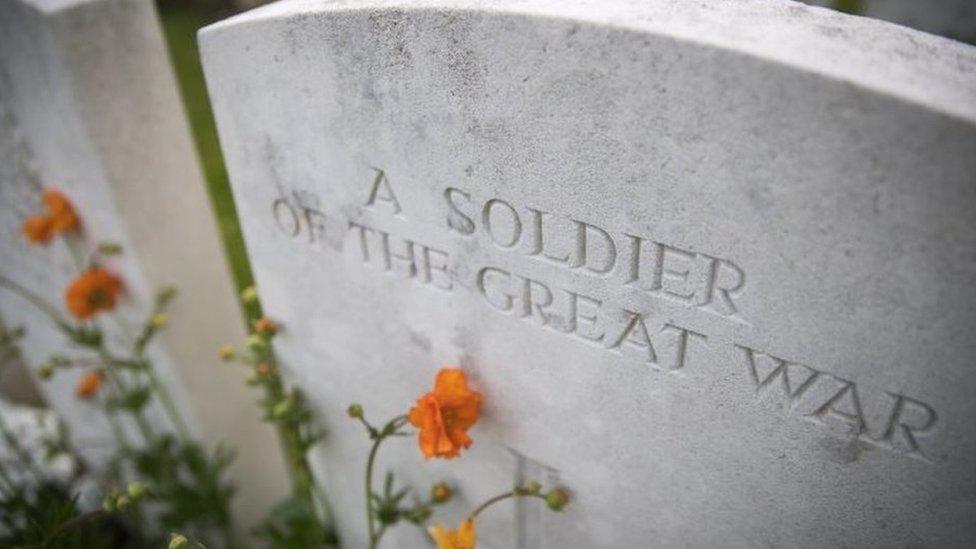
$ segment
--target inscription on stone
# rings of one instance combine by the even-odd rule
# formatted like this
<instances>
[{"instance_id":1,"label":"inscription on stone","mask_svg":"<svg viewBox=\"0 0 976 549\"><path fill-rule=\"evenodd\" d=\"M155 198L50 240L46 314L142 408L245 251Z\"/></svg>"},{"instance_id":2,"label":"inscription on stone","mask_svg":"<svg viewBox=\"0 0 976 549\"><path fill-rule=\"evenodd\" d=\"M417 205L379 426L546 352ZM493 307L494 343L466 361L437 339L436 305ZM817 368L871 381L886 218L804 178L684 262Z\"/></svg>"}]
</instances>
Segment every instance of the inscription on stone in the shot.
<instances>
[{"instance_id":1,"label":"inscription on stone","mask_svg":"<svg viewBox=\"0 0 976 549\"><path fill-rule=\"evenodd\" d=\"M342 250L356 255L365 267L395 277L412 280L433 291L454 292L460 287L475 289L484 306L504 317L563 334L575 341L600 348L626 360L636 360L655 370L679 374L689 366L689 352L719 352L709 335L663 317L654 310L632 310L612 305L620 293L637 292L749 327L737 304L746 292L746 272L733 260L626 232L613 233L592 222L576 219L573 215L520 205L498 197L478 202L463 188L446 186L441 195L450 213L441 228L459 239L477 239L499 252L601 280L606 294L598 296L494 264L467 265L471 280L460 280L461 272L451 269L451 254L430 244L400 236L394 232L356 220L332 222L317 194L300 190L274 200L270 210L278 230L288 237L305 239L310 243L333 238L343 242ZM903 394L861 386L856 382L734 342L732 346L740 362L725 366L737 369L760 400L781 399L791 414L837 430L880 448L929 462L924 441L936 432L939 416L931 405ZM373 167L374 178L365 184L361 206L401 220L410 221L387 171ZM343 234L327 235L328 227L342 227Z\"/></svg>"}]
</instances>

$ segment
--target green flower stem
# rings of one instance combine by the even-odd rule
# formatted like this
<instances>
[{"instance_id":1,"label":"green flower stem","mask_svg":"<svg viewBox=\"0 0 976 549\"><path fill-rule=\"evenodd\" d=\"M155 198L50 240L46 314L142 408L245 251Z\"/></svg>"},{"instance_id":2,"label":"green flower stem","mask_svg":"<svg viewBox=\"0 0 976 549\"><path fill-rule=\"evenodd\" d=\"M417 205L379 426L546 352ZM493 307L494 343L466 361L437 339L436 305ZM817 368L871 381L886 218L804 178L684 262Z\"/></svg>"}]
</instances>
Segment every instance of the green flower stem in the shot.
<instances>
[{"instance_id":1,"label":"green flower stem","mask_svg":"<svg viewBox=\"0 0 976 549\"><path fill-rule=\"evenodd\" d=\"M119 423L115 413L108 413L106 410L106 416L113 433L114 437L122 450L128 452L131 448L128 440L124 433L124 431Z\"/></svg>"},{"instance_id":2,"label":"green flower stem","mask_svg":"<svg viewBox=\"0 0 976 549\"><path fill-rule=\"evenodd\" d=\"M493 497L487 500L478 507L466 519L471 520L475 519L478 515L489 507L499 502L510 498L525 497L535 497L543 500L547 499L544 495L536 493L528 493L514 490L512 491L506 492Z\"/></svg>"},{"instance_id":3,"label":"green flower stem","mask_svg":"<svg viewBox=\"0 0 976 549\"><path fill-rule=\"evenodd\" d=\"M174 425L181 439L187 441L191 439L188 427L179 413L169 392L159 378L153 366L150 363L145 370L151 386L156 392L159 398L163 408L166 412L170 420Z\"/></svg>"},{"instance_id":4,"label":"green flower stem","mask_svg":"<svg viewBox=\"0 0 976 549\"><path fill-rule=\"evenodd\" d=\"M8 278L0 275L0 287L5 287L28 301L39 310L50 317L58 326L62 327L70 325L61 316L57 309L45 300L32 291Z\"/></svg>"},{"instance_id":5,"label":"green flower stem","mask_svg":"<svg viewBox=\"0 0 976 549\"><path fill-rule=\"evenodd\" d=\"M106 511L99 509L79 515L68 521L63 523L50 534L43 544L37 547L55 547L54 542L62 535L68 532L72 529L91 521L100 519L109 515Z\"/></svg>"},{"instance_id":6,"label":"green flower stem","mask_svg":"<svg viewBox=\"0 0 976 549\"><path fill-rule=\"evenodd\" d=\"M279 438L292 487L293 496L306 503L310 508L321 513L321 520L318 525L321 530L322 537L329 542L335 542L334 533L328 525L334 524L331 507L315 482L315 478L307 459L307 450L301 428L303 422L289 419L274 423ZM270 364L272 373L264 384L266 399L271 402L280 402L287 396L273 352L269 349L262 358Z\"/></svg>"},{"instance_id":7,"label":"green flower stem","mask_svg":"<svg viewBox=\"0 0 976 549\"><path fill-rule=\"evenodd\" d=\"M373 491L372 487L373 471L376 457L380 444L389 436L396 434L398 429L406 422L408 416L402 415L389 421L378 433L373 430L369 433L374 437L374 441L368 456L365 475L365 491L367 520L370 549L375 549L378 545L380 538L387 528L383 527L379 532L376 531L372 497ZM363 419L363 424L369 426L369 424Z\"/></svg>"},{"instance_id":8,"label":"green flower stem","mask_svg":"<svg viewBox=\"0 0 976 549\"><path fill-rule=\"evenodd\" d=\"M99 348L99 354L106 365L104 371L115 391L120 394L124 394L128 392L129 388L125 382L111 366L112 359L103 346ZM151 427L145 418L141 410L133 410L129 412L133 417L144 438L147 445L151 445L153 440L153 436ZM107 416L113 415L107 410L105 410Z\"/></svg>"}]
</instances>

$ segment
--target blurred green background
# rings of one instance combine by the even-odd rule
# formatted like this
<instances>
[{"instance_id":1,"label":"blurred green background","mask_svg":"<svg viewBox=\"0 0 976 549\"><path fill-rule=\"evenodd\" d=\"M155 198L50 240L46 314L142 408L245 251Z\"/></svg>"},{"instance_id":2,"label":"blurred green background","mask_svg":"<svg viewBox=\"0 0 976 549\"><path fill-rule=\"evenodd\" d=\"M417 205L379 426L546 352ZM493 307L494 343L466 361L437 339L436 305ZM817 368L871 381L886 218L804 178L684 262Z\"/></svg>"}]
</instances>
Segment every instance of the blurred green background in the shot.
<instances>
[{"instance_id":1,"label":"blurred green background","mask_svg":"<svg viewBox=\"0 0 976 549\"><path fill-rule=\"evenodd\" d=\"M196 33L202 27L225 18L247 7L226 1L176 0L157 0L157 6L180 90L204 173L213 207L216 215L235 283L239 291L252 284L252 277L232 196L207 93L196 41Z\"/></svg>"}]
</instances>

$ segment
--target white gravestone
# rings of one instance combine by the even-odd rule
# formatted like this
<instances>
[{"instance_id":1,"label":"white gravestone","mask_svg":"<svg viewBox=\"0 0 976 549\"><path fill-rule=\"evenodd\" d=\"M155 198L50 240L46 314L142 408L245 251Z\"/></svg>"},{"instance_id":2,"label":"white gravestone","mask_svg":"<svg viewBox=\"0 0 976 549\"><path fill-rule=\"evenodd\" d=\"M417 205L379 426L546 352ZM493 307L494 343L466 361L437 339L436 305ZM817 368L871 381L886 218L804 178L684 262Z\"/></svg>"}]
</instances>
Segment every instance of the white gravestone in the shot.
<instances>
[{"instance_id":1,"label":"white gravestone","mask_svg":"<svg viewBox=\"0 0 976 549\"><path fill-rule=\"evenodd\" d=\"M702 2L417 0L319 1L284 1L217 23L201 32L202 58L244 231L264 303L286 326L278 346L292 376L309 394L331 434L318 458L348 543L364 544L360 479L368 441L342 410L360 400L374 420L404 412L445 364L463 365L487 399L472 450L459 461L423 463L412 440L383 448L384 465L410 472L419 489L444 476L460 484L463 501L452 506L448 521L523 475L559 480L573 490L575 501L563 516L540 512L532 503L490 511L480 525L490 547L534 547L971 545L976 539L976 378L972 371L976 347L976 49L890 24L783 1ZM389 546L412 547L422 542L416 530L399 528Z\"/></svg>"},{"instance_id":2,"label":"white gravestone","mask_svg":"<svg viewBox=\"0 0 976 549\"><path fill-rule=\"evenodd\" d=\"M243 340L243 325L160 31L153 3L139 0L53 1L33 0L0 0L0 273L61 305L64 288L79 270L62 239L46 247L29 246L20 235L24 218L41 210L40 185L63 189L79 211L85 233L72 244L81 249L99 239L122 243L125 253L107 265L125 279L126 297L119 309L132 328L146 320L155 291L167 285L176 285L180 293L169 310L170 323L151 351L156 364L167 379L191 428L211 446L220 442L242 449L230 474L240 487L239 509L243 524L252 523L285 492L285 477L273 431L256 421L255 394L241 384L241 373L218 362L215 349L224 342ZM77 447L97 461L113 448L111 433L99 413L73 395L77 375L63 373L41 384L49 402L71 427ZM52 353L66 353L65 338L24 300L0 288L0 308L7 326L24 325L29 329L23 347L26 360L36 366ZM118 333L119 327L110 321L106 325Z\"/></svg>"}]
</instances>

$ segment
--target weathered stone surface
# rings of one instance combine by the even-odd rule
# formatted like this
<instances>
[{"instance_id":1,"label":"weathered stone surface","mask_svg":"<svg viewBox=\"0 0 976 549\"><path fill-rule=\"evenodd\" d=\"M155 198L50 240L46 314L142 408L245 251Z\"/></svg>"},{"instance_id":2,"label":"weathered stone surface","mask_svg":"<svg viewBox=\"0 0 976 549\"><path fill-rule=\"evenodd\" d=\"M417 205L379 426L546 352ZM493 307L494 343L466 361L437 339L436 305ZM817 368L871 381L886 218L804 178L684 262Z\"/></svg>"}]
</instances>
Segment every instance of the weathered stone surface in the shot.
<instances>
[{"instance_id":1,"label":"weathered stone surface","mask_svg":"<svg viewBox=\"0 0 976 549\"><path fill-rule=\"evenodd\" d=\"M158 367L170 381L182 408L200 436L212 444L220 442L243 448L232 474L241 486L242 520L252 522L285 491L284 473L272 431L255 421L254 394L242 386L241 373L218 363L215 350L222 342L242 340L243 330L232 287L152 3L130 0L56 1L4 0L0 2L0 263L0 272L60 305L66 284L78 273L78 265L62 240L43 248L24 244L19 230L26 216L40 210L39 187L45 184L63 189L75 202L83 218L85 234L71 243L79 252L99 239L122 243L126 255L109 260L110 267L124 276L128 296L120 310L130 326L138 326L149 312L154 291L171 283L181 291L169 314L170 324L152 353ZM111 432L91 406L74 398L74 376L66 372L43 384L49 403L68 421L80 449L96 458L112 448ZM12 294L0 288L0 308L8 325L25 325L29 331L23 347L26 360L35 366L54 352L65 352L64 338L53 330L50 321ZM107 326L118 334L126 331L110 321Z\"/></svg>"},{"instance_id":2,"label":"weathered stone surface","mask_svg":"<svg viewBox=\"0 0 976 549\"><path fill-rule=\"evenodd\" d=\"M561 517L530 507L490 512L481 528L496 547L801 546L971 545L976 539L976 442L973 358L976 352L976 216L976 50L969 46L880 22L784 2L373 0L280 2L217 24L200 34L205 68L244 231L265 305L284 322L280 353L327 423L330 435L320 460L348 543L362 546L361 471L368 442L342 410L360 399L373 419L404 412L443 364L460 364L473 375L489 402L470 455L456 462L424 463L410 442L384 449L385 462L421 484L445 475L462 486L463 500L449 520L526 472L561 480L575 491L575 504ZM419 534L401 527L390 546L417 547Z\"/></svg>"}]
</instances>

